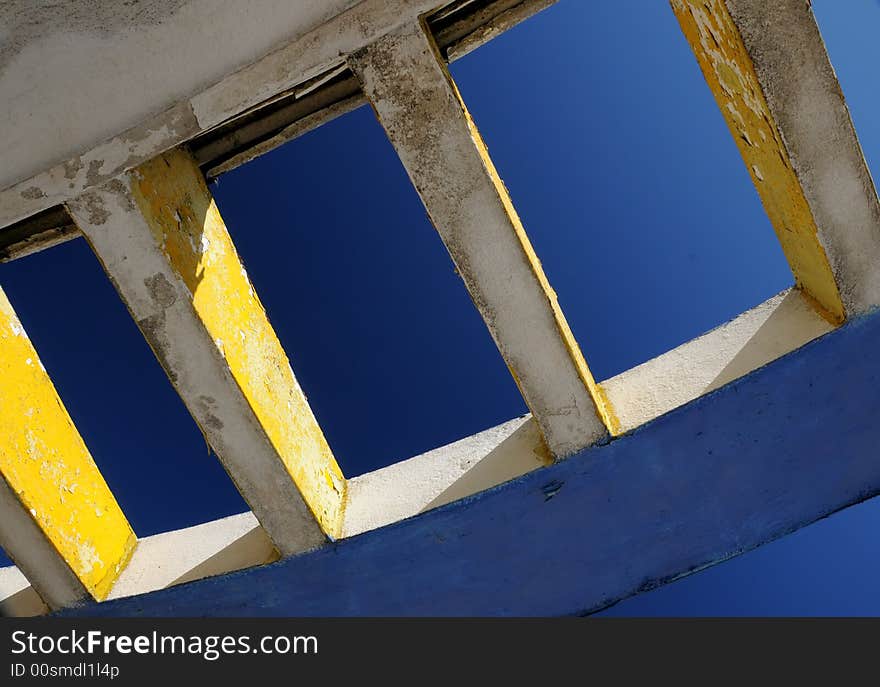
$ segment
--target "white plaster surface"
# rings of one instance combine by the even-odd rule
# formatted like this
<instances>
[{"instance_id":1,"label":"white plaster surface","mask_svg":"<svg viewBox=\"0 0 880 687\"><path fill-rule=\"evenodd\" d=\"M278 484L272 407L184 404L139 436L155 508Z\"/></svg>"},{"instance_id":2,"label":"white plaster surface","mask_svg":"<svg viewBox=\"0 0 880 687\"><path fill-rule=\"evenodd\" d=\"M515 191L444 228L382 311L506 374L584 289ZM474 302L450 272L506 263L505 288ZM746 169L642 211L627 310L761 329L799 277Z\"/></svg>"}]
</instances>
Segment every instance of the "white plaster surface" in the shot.
<instances>
[{"instance_id":1,"label":"white plaster surface","mask_svg":"<svg viewBox=\"0 0 880 687\"><path fill-rule=\"evenodd\" d=\"M799 291L791 289L779 294L751 310L707 333L645 363L601 383L625 432L633 429L750 372L831 330L832 326L817 314Z\"/></svg>"},{"instance_id":2,"label":"white plaster surface","mask_svg":"<svg viewBox=\"0 0 880 687\"><path fill-rule=\"evenodd\" d=\"M5 28L0 45L0 100L3 104L3 125L0 129L0 189L89 149L223 79L226 75L257 60L279 44L290 41L358 2L354 0L252 0L152 0L146 3L127 3L114 0L84 0L62 3L39 0L8 0L0 4L0 25Z\"/></svg>"},{"instance_id":3,"label":"white plaster surface","mask_svg":"<svg viewBox=\"0 0 880 687\"><path fill-rule=\"evenodd\" d=\"M342 62L346 53L361 47L388 30L437 6L433 0L252 0L162 0L151 3L120 3L113 0L85 0L75 3L51 3L44 0L17 0L0 4L0 100L4 105L0 129L0 228L73 197L239 113Z\"/></svg>"},{"instance_id":4,"label":"white plaster surface","mask_svg":"<svg viewBox=\"0 0 880 687\"><path fill-rule=\"evenodd\" d=\"M554 457L568 456L608 434L600 418L583 373L589 374L578 350L572 350L562 333L564 321L560 311L554 308L555 295L542 285L541 265L530 257L530 247L504 187L498 183L490 162L480 154L481 141L454 90L446 69L421 27L416 22L395 30L365 49L349 56L349 62L402 162L510 370Z\"/></svg>"},{"instance_id":5,"label":"white plaster surface","mask_svg":"<svg viewBox=\"0 0 880 687\"><path fill-rule=\"evenodd\" d=\"M199 425L241 494L263 525L282 554L289 555L320 546L326 538L229 369L226 360L192 306L192 297L181 277L174 271L136 207L131 194L128 176L124 175L102 189L90 191L69 205L71 215L87 238L170 378L181 398Z\"/></svg>"},{"instance_id":6,"label":"white plaster surface","mask_svg":"<svg viewBox=\"0 0 880 687\"><path fill-rule=\"evenodd\" d=\"M349 480L349 499L343 532L343 536L351 536L395 522L499 484L538 468L547 462L548 456L535 423L530 416L526 415L450 444L353 479Z\"/></svg>"},{"instance_id":7,"label":"white plaster surface","mask_svg":"<svg viewBox=\"0 0 880 687\"><path fill-rule=\"evenodd\" d=\"M125 570L116 582L108 597L112 599L156 590L190 581L266 563L275 559L276 553L270 541L252 513L247 512L191 527L142 538ZM49 610L16 566L0 568L0 616L27 616L44 614Z\"/></svg>"},{"instance_id":8,"label":"white plaster surface","mask_svg":"<svg viewBox=\"0 0 880 687\"><path fill-rule=\"evenodd\" d=\"M791 290L781 293L721 327L603 383L626 429L632 429L731 381L831 330L831 326L814 312L799 291ZM544 466L550 459L535 422L528 414L409 459L349 480L349 499L342 536L349 537L405 519L497 485ZM245 513L205 524L141 539L129 565L112 590L111 598L135 594L267 562L273 555L272 543L252 513ZM45 607L15 567L0 569L0 614L29 615L45 612Z\"/></svg>"},{"instance_id":9,"label":"white plaster surface","mask_svg":"<svg viewBox=\"0 0 880 687\"><path fill-rule=\"evenodd\" d=\"M108 598L118 598L163 588L186 582L269 562L276 557L273 545L253 514L246 512L195 526L140 539L130 562L114 586Z\"/></svg>"},{"instance_id":10,"label":"white plaster surface","mask_svg":"<svg viewBox=\"0 0 880 687\"><path fill-rule=\"evenodd\" d=\"M809 3L803 0L724 0L753 62L767 101L780 132L818 228L819 239L828 256L847 314L858 315L876 308L880 302L880 202L852 123L845 99L830 61Z\"/></svg>"}]
</instances>

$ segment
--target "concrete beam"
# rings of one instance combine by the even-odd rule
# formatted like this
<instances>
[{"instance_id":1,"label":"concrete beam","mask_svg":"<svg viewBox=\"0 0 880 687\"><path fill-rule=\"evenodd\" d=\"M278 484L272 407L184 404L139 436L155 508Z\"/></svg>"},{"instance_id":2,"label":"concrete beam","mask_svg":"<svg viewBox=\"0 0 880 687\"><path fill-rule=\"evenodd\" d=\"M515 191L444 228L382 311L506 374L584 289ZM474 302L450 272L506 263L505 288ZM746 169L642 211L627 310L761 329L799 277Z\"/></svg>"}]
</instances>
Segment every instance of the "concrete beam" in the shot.
<instances>
[{"instance_id":1,"label":"concrete beam","mask_svg":"<svg viewBox=\"0 0 880 687\"><path fill-rule=\"evenodd\" d=\"M8 0L0 5L0 26L4 26L4 39L0 47L0 99L4 104L4 129L0 134L0 156L4 161L0 182L0 189L82 154L167 110L263 57L285 43L301 38L328 20L358 4L358 0L253 0L245 5L239 3L219 4L212 0L153 0L147 7L110 0L91 0L87 12L75 4L34 3L30 0ZM113 61L101 60L99 55L114 54ZM93 175L102 158L94 158ZM162 151L148 152L148 158ZM99 171L107 173L109 164Z\"/></svg>"},{"instance_id":2,"label":"concrete beam","mask_svg":"<svg viewBox=\"0 0 880 687\"><path fill-rule=\"evenodd\" d=\"M210 0L157 0L146 9L109 0L92 1L88 14L68 5L40 8L28 0L15 0L0 5L0 24L11 38L0 47L0 101L11 103L10 119L0 133L0 229L67 201L172 148L271 103L343 63L345 55L368 44L399 25L453 5L457 8L444 28L451 31L450 37L473 46L544 7L547 0L522 0L512 8L509 0L473 4L432 0L305 0L293 4L284 0L256 0L245 7L236 3L220 6ZM472 17L472 6L491 29L474 40L469 35L481 33L481 24ZM95 55L115 54L113 63L95 63ZM225 45L219 59L215 46Z\"/></svg>"},{"instance_id":3,"label":"concrete beam","mask_svg":"<svg viewBox=\"0 0 880 687\"><path fill-rule=\"evenodd\" d=\"M601 383L619 413L622 431L629 432L743 376L833 330L798 289L789 289L716 329L646 363ZM347 538L401 521L513 480L552 462L534 420L527 415L348 481L348 492L342 536ZM108 599L140 594L188 581L258 565L272 558L273 546L252 514L248 513L140 540L135 555L108 595ZM0 569L0 613L30 615L44 612L34 592L14 574L13 569Z\"/></svg>"},{"instance_id":4,"label":"concrete beam","mask_svg":"<svg viewBox=\"0 0 880 687\"><path fill-rule=\"evenodd\" d=\"M110 182L120 174L324 72L342 61L340 56L358 48L410 17L436 8L436 0L313 0L292 4L284 0L262 0L246 7L235 3L219 8L210 0L162 1L149 11L133 41L131 15L141 8L121 6L113 0L99 0L95 14L58 17L55 7L43 20L27 24L33 17L22 2L3 5L0 25L13 26L16 39L0 57L10 60L0 84L2 100L16 104L0 148L5 164L0 186L0 228ZM114 63L95 66L94 54L116 54ZM218 42L228 47L219 61L215 59ZM63 112L63 127L54 119ZM132 80L131 73L145 77Z\"/></svg>"},{"instance_id":5,"label":"concrete beam","mask_svg":"<svg viewBox=\"0 0 880 687\"><path fill-rule=\"evenodd\" d=\"M496 0L487 4L477 3L453 3L427 17L428 25L437 45L447 62L452 62L464 56L544 9L556 3L558 0Z\"/></svg>"},{"instance_id":6,"label":"concrete beam","mask_svg":"<svg viewBox=\"0 0 880 687\"><path fill-rule=\"evenodd\" d=\"M277 69L276 56L267 55L245 68L248 79L233 79L234 69L210 89L217 94L229 89L243 99L238 109L221 122L193 117L193 102L178 102L124 130L109 128L96 146L0 191L0 261L19 257L80 235L61 222L47 225L33 213L56 206L185 141L209 177L224 173L366 102L359 86L338 58L346 45L361 46L374 35L357 35L357 28L377 29L371 21L391 17L390 29L408 15L413 21L430 6L408 0L393 2L365 2L326 20L327 27L305 27L316 18L313 7L279 8L252 3L243 19L236 6L228 10L213 6L208 14L195 10L202 0L191 0L178 13L199 18L199 29L183 41L158 25L141 44L113 34L124 27L124 14L130 10L108 2L96 15L114 18L102 26L106 52L127 53L146 75L157 73L153 59L172 61L176 80L153 85L150 94L158 102L166 102L164 88L188 85L198 94L200 71L216 69L223 62L175 58L176 49L211 55L210 49L197 46L200 39L215 41L216 34L234 30L237 44L242 43L242 19L258 26L244 48L259 51L260 34L275 35L284 21L293 21L295 28L283 33L291 43L282 51L283 69ZM54 117L53 108L65 108L64 130L62 141L43 136L21 148L29 153L43 147L57 152L58 160L81 132L119 120L119 127L143 104L136 98L124 98L120 104L87 93L95 87L119 94L129 85L113 84L119 70L83 85L74 95L104 103L98 118L90 108L86 124L72 115L70 102L55 102L60 90L50 88L61 68L33 89L32 65L26 62L8 70L9 79L0 83L0 93L12 100L20 69L25 70L28 97L45 100L41 107L31 110L8 145L16 148L29 138L22 128L40 123L33 112ZM448 60L454 60L551 4L554 0L496 0L488 3L452 2L426 16ZM75 72L93 74L92 69L77 69L78 61L96 54L94 50L79 51L84 42L60 43L47 37L72 30L82 20L85 27L96 18L66 20L63 8L54 8L51 14L36 13L24 30L15 23L29 12L11 12L13 43L23 47L47 39L60 54L52 58ZM253 104L246 92L263 84L261 80L271 82L278 91ZM52 69L44 51L28 49L39 59L39 69ZM261 12L269 12L270 21L260 21ZM7 145L0 131L0 152ZM339 45L339 52L321 49ZM16 168L7 154L7 168ZM332 15L333 4L322 8ZM164 9L157 7L153 15L160 16ZM0 24L6 15L0 7ZM185 21L175 28L186 30Z\"/></svg>"},{"instance_id":7,"label":"concrete beam","mask_svg":"<svg viewBox=\"0 0 880 687\"><path fill-rule=\"evenodd\" d=\"M137 539L82 440L5 294L0 290L0 545L29 579L41 598L54 609L105 597L131 556Z\"/></svg>"},{"instance_id":8,"label":"concrete beam","mask_svg":"<svg viewBox=\"0 0 880 687\"><path fill-rule=\"evenodd\" d=\"M318 546L341 532L346 483L247 276L198 167L188 154L180 150L167 153L68 204L71 215L91 244L177 390L236 485L281 553L286 555Z\"/></svg>"},{"instance_id":9,"label":"concrete beam","mask_svg":"<svg viewBox=\"0 0 880 687\"><path fill-rule=\"evenodd\" d=\"M420 23L410 23L390 33L348 58L389 138L393 144L474 301L514 377L554 457L565 457L607 435L615 423L578 347L505 188L431 38Z\"/></svg>"},{"instance_id":10,"label":"concrete beam","mask_svg":"<svg viewBox=\"0 0 880 687\"><path fill-rule=\"evenodd\" d=\"M259 614L293 616L569 615L591 613L630 595L645 591L731 558L880 493L880 463L875 459L880 429L875 417L880 398L880 357L880 313L854 319L825 336L723 388L607 444L591 448L501 486L410 519L268 566L131 598L63 612L71 616L182 616Z\"/></svg>"},{"instance_id":11,"label":"concrete beam","mask_svg":"<svg viewBox=\"0 0 880 687\"><path fill-rule=\"evenodd\" d=\"M664 354L601 383L620 423L620 432L629 432L734 381L833 330L833 326L816 313L808 299L798 289L789 289L717 328ZM497 426L450 444L350 480L344 535L348 537L405 519L498 485L544 466L550 462L535 422L529 415Z\"/></svg>"},{"instance_id":12,"label":"concrete beam","mask_svg":"<svg viewBox=\"0 0 880 687\"><path fill-rule=\"evenodd\" d=\"M815 311L809 299L798 289L789 289L717 328L672 350L605 381L601 385L614 409L622 431L627 432L724 385L796 349L833 329L832 325Z\"/></svg>"},{"instance_id":13,"label":"concrete beam","mask_svg":"<svg viewBox=\"0 0 880 687\"><path fill-rule=\"evenodd\" d=\"M6 262L38 252L81 236L63 206L56 206L0 230L0 262Z\"/></svg>"},{"instance_id":14,"label":"concrete beam","mask_svg":"<svg viewBox=\"0 0 880 687\"><path fill-rule=\"evenodd\" d=\"M491 487L548 464L549 457L534 421L526 415L388 467L350 480L343 536L348 537L398 521ZM136 551L108 595L108 599L123 598L274 561L278 557L273 545L253 514L248 512L176 531L167 532L140 539ZM49 610L16 567L0 568L0 616L41 616Z\"/></svg>"},{"instance_id":15,"label":"concrete beam","mask_svg":"<svg viewBox=\"0 0 880 687\"><path fill-rule=\"evenodd\" d=\"M107 595L108 599L122 598L271 562L277 559L277 551L252 513L247 512L191 527L141 538L129 563ZM49 611L17 567L0 568L0 616L16 617L41 615Z\"/></svg>"},{"instance_id":16,"label":"concrete beam","mask_svg":"<svg viewBox=\"0 0 880 687\"><path fill-rule=\"evenodd\" d=\"M0 617L30 617L43 615L50 612L49 608L33 588L22 572L16 566L0 567Z\"/></svg>"},{"instance_id":17,"label":"concrete beam","mask_svg":"<svg viewBox=\"0 0 880 687\"><path fill-rule=\"evenodd\" d=\"M526 415L449 444L352 479L349 483L349 498L343 535L349 537L402 520L508 481L552 462L534 420Z\"/></svg>"},{"instance_id":18,"label":"concrete beam","mask_svg":"<svg viewBox=\"0 0 880 687\"><path fill-rule=\"evenodd\" d=\"M880 262L880 204L839 85L808 2L804 0L708 0L670 0L674 10L736 142L799 285L833 323L880 306L880 272L872 268Z\"/></svg>"},{"instance_id":19,"label":"concrete beam","mask_svg":"<svg viewBox=\"0 0 880 687\"><path fill-rule=\"evenodd\" d=\"M332 83L323 84L313 91L301 96L295 91L290 97L269 107L260 108L257 112L235 119L227 124L193 140L189 145L194 157L208 178L214 178L254 159L326 123L363 105L366 101L354 76L347 69L338 67L330 71Z\"/></svg>"}]
</instances>

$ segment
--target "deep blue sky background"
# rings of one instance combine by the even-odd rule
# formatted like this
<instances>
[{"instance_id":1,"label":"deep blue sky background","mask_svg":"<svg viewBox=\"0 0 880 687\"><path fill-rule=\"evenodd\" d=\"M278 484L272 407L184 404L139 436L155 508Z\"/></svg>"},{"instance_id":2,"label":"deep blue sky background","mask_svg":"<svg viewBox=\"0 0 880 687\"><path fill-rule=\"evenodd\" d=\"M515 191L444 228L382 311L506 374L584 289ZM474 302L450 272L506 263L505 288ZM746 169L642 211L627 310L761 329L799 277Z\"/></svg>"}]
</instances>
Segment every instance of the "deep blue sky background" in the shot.
<instances>
[{"instance_id":1,"label":"deep blue sky background","mask_svg":"<svg viewBox=\"0 0 880 687\"><path fill-rule=\"evenodd\" d=\"M565 0L454 64L452 69L597 379L605 379L694 337L792 285L791 274L728 131L666 1L644 2L624 19L614 3ZM224 176L212 188L240 254L345 474L361 474L470 434L525 412L524 404L383 132L366 106ZM101 469L140 536L195 524L246 509L83 240L79 240L0 267L0 280ZM870 501L752 553L614 607L608 614L880 614L880 547L876 535L880 505ZM814 0L814 6L869 161L875 170L880 149L877 89L872 67L880 63L880 6L873 2Z\"/></svg>"}]
</instances>

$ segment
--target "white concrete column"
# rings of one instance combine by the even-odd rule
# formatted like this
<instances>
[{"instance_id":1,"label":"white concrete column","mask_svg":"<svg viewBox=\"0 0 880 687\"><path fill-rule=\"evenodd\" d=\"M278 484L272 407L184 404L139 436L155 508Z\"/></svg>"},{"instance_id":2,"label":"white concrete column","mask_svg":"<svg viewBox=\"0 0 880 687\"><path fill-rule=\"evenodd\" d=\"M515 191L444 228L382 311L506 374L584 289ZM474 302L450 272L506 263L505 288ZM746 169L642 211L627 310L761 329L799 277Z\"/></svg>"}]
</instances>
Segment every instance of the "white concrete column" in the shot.
<instances>
[{"instance_id":1,"label":"white concrete column","mask_svg":"<svg viewBox=\"0 0 880 687\"><path fill-rule=\"evenodd\" d=\"M236 485L280 552L287 555L318 546L341 533L346 483L244 269L198 167L187 153L175 149L70 202L69 211L96 253L177 390Z\"/></svg>"},{"instance_id":2,"label":"white concrete column","mask_svg":"<svg viewBox=\"0 0 880 687\"><path fill-rule=\"evenodd\" d=\"M505 188L436 48L421 24L413 22L393 31L348 58L418 193L531 410L552 453L558 458L570 455L613 431L614 421L573 336Z\"/></svg>"},{"instance_id":3,"label":"white concrete column","mask_svg":"<svg viewBox=\"0 0 880 687\"><path fill-rule=\"evenodd\" d=\"M873 268L880 262L880 205L839 84L807 0L670 0L674 10L739 149L793 271L797 284L832 323L839 323L847 317L862 314L880 305L880 272Z\"/></svg>"}]
</instances>

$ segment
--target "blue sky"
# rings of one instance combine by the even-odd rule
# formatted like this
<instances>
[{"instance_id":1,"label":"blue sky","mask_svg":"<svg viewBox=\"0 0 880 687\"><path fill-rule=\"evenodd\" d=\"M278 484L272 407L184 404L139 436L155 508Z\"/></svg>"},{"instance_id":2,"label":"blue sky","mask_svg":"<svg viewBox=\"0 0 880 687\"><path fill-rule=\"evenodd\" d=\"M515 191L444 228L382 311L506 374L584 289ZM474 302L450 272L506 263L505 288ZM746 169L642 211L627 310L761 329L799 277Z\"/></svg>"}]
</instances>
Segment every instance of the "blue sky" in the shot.
<instances>
[{"instance_id":1,"label":"blue sky","mask_svg":"<svg viewBox=\"0 0 880 687\"><path fill-rule=\"evenodd\" d=\"M645 2L623 20L613 3L563 1L454 64L451 70L485 139L596 378L606 379L702 333L792 285L792 276L726 126L666 2ZM369 108L363 107L226 175L211 187L245 264L345 474L362 474L525 413L525 406L389 143ZM98 463L139 535L147 535L242 511L246 507L210 450L84 241L79 240L0 267L0 280ZM870 501L730 562L618 605L608 614L880 614L880 593L873 585L880 567L880 545L873 536L880 505ZM877 89L871 67L880 64L880 5L872 1L814 0L814 7L872 168L880 154Z\"/></svg>"}]
</instances>

